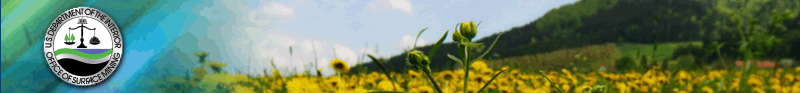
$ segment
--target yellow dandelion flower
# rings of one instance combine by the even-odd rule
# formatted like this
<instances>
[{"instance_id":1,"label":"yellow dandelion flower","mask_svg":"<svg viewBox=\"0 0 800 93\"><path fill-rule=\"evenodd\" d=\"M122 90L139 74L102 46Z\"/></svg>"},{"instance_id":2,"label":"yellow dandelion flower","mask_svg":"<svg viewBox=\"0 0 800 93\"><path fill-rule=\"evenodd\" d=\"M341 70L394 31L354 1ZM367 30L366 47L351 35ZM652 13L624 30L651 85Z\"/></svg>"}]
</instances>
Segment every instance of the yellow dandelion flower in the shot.
<instances>
[{"instance_id":1,"label":"yellow dandelion flower","mask_svg":"<svg viewBox=\"0 0 800 93\"><path fill-rule=\"evenodd\" d=\"M616 83L615 86L616 84L616 88L618 88L620 93L628 93L629 91L629 90L628 86L623 83Z\"/></svg>"},{"instance_id":2,"label":"yellow dandelion flower","mask_svg":"<svg viewBox=\"0 0 800 93\"><path fill-rule=\"evenodd\" d=\"M344 87L346 85L345 83L347 82L340 82L340 80L338 76L334 76L332 77L327 78L329 79L324 80L325 84L325 86L329 87L338 88Z\"/></svg>"},{"instance_id":3,"label":"yellow dandelion flower","mask_svg":"<svg viewBox=\"0 0 800 93\"><path fill-rule=\"evenodd\" d=\"M444 72L440 72L438 76L440 76L442 79L447 80L454 80L452 79L457 78L455 74L454 74L450 71L442 71Z\"/></svg>"},{"instance_id":4,"label":"yellow dandelion flower","mask_svg":"<svg viewBox=\"0 0 800 93\"><path fill-rule=\"evenodd\" d=\"M778 84L774 84L774 82L772 86L770 86L770 89L777 91L779 91L780 92L783 88Z\"/></svg>"},{"instance_id":5,"label":"yellow dandelion flower","mask_svg":"<svg viewBox=\"0 0 800 93\"><path fill-rule=\"evenodd\" d=\"M754 86L753 91L755 91L755 93L765 93L767 92L763 89L759 87L755 87Z\"/></svg>"},{"instance_id":6,"label":"yellow dandelion flower","mask_svg":"<svg viewBox=\"0 0 800 93\"><path fill-rule=\"evenodd\" d=\"M409 88L423 86L425 85L425 83L424 79L412 79L414 80L410 80L407 85Z\"/></svg>"},{"instance_id":7,"label":"yellow dandelion flower","mask_svg":"<svg viewBox=\"0 0 800 93\"><path fill-rule=\"evenodd\" d=\"M296 77L306 77L304 76L308 73L306 72L304 72L300 74L296 74Z\"/></svg>"},{"instance_id":8,"label":"yellow dandelion flower","mask_svg":"<svg viewBox=\"0 0 800 93\"><path fill-rule=\"evenodd\" d=\"M680 92L681 91L677 88L673 88L672 91L678 93L676 92Z\"/></svg>"},{"instance_id":9,"label":"yellow dandelion flower","mask_svg":"<svg viewBox=\"0 0 800 93\"><path fill-rule=\"evenodd\" d=\"M340 73L347 73L350 69L350 68L345 61L343 61L339 59L335 59L330 62L330 66L335 70Z\"/></svg>"},{"instance_id":10,"label":"yellow dandelion flower","mask_svg":"<svg viewBox=\"0 0 800 93\"><path fill-rule=\"evenodd\" d=\"M747 84L751 85L752 86L757 86L755 87L759 86L762 86L763 84L762 80L759 80L761 79L750 77L752 78L748 79Z\"/></svg>"},{"instance_id":11,"label":"yellow dandelion flower","mask_svg":"<svg viewBox=\"0 0 800 93\"><path fill-rule=\"evenodd\" d=\"M797 72L800 72L800 66L796 67L795 68L794 70Z\"/></svg>"},{"instance_id":12,"label":"yellow dandelion flower","mask_svg":"<svg viewBox=\"0 0 800 93\"><path fill-rule=\"evenodd\" d=\"M800 75L797 75L793 77L796 79L793 81L800 81Z\"/></svg>"},{"instance_id":13,"label":"yellow dandelion flower","mask_svg":"<svg viewBox=\"0 0 800 93\"><path fill-rule=\"evenodd\" d=\"M740 89L739 82L740 84L741 80L742 79L734 78L733 83L731 83L729 89L732 90L739 91Z\"/></svg>"},{"instance_id":14,"label":"yellow dandelion flower","mask_svg":"<svg viewBox=\"0 0 800 93\"><path fill-rule=\"evenodd\" d=\"M491 75L492 75L496 72L495 71L489 68L486 68L482 70L478 70L480 71L480 74Z\"/></svg>"},{"instance_id":15,"label":"yellow dandelion flower","mask_svg":"<svg viewBox=\"0 0 800 93\"><path fill-rule=\"evenodd\" d=\"M565 69L561 69L561 72L568 76L571 76L571 72L569 70Z\"/></svg>"},{"instance_id":16,"label":"yellow dandelion flower","mask_svg":"<svg viewBox=\"0 0 800 93\"><path fill-rule=\"evenodd\" d=\"M482 87L484 84L471 83L470 82L468 86L469 88L467 90L468 93L478 93L478 92Z\"/></svg>"},{"instance_id":17,"label":"yellow dandelion flower","mask_svg":"<svg viewBox=\"0 0 800 93\"><path fill-rule=\"evenodd\" d=\"M316 69L317 75L321 75L321 72L322 68L318 68L317 71Z\"/></svg>"},{"instance_id":18,"label":"yellow dandelion flower","mask_svg":"<svg viewBox=\"0 0 800 93\"><path fill-rule=\"evenodd\" d=\"M575 91L577 93L585 93L583 92L592 93L589 91L591 88L591 86L589 85L582 85L577 87L576 86Z\"/></svg>"},{"instance_id":19,"label":"yellow dandelion flower","mask_svg":"<svg viewBox=\"0 0 800 93\"><path fill-rule=\"evenodd\" d=\"M408 78L410 79L414 79L420 77L421 77L421 73L413 70L409 70L407 76L408 74Z\"/></svg>"},{"instance_id":20,"label":"yellow dandelion flower","mask_svg":"<svg viewBox=\"0 0 800 93\"><path fill-rule=\"evenodd\" d=\"M409 93L434 93L434 92L433 88L432 88L428 86L418 86L420 87L416 87L409 90Z\"/></svg>"},{"instance_id":21,"label":"yellow dandelion flower","mask_svg":"<svg viewBox=\"0 0 800 93\"><path fill-rule=\"evenodd\" d=\"M481 71L488 69L488 65L484 62L486 61L481 60L477 60L475 61L469 66L476 70Z\"/></svg>"},{"instance_id":22,"label":"yellow dandelion flower","mask_svg":"<svg viewBox=\"0 0 800 93\"><path fill-rule=\"evenodd\" d=\"M511 71L510 70L510 74L514 76L520 76L520 70L519 69L515 69Z\"/></svg>"},{"instance_id":23,"label":"yellow dandelion flower","mask_svg":"<svg viewBox=\"0 0 800 93\"><path fill-rule=\"evenodd\" d=\"M287 89L289 93L320 93L322 92L321 88L317 83L316 81L306 77L299 77L295 78L292 78L286 85L286 89Z\"/></svg>"},{"instance_id":24,"label":"yellow dandelion flower","mask_svg":"<svg viewBox=\"0 0 800 93\"><path fill-rule=\"evenodd\" d=\"M635 86L633 87L637 87L639 92L645 93L649 91L649 88L646 86Z\"/></svg>"},{"instance_id":25,"label":"yellow dandelion flower","mask_svg":"<svg viewBox=\"0 0 800 93\"><path fill-rule=\"evenodd\" d=\"M514 93L515 91L514 92L514 87L510 86L498 86L498 90L502 93Z\"/></svg>"},{"instance_id":26,"label":"yellow dandelion flower","mask_svg":"<svg viewBox=\"0 0 800 93\"><path fill-rule=\"evenodd\" d=\"M677 78L680 80L688 80L692 78L692 77L688 72L684 71L679 71L681 72L678 72Z\"/></svg>"},{"instance_id":27,"label":"yellow dandelion flower","mask_svg":"<svg viewBox=\"0 0 800 93\"><path fill-rule=\"evenodd\" d=\"M562 89L562 91L566 92L570 92L571 87L567 84L563 84L560 88Z\"/></svg>"},{"instance_id":28,"label":"yellow dandelion flower","mask_svg":"<svg viewBox=\"0 0 800 93\"><path fill-rule=\"evenodd\" d=\"M240 85L236 85L234 86L233 87L233 93L255 93L254 88L246 86Z\"/></svg>"},{"instance_id":29,"label":"yellow dandelion flower","mask_svg":"<svg viewBox=\"0 0 800 93\"><path fill-rule=\"evenodd\" d=\"M483 75L479 75L479 74L477 75L470 75L470 80L474 82L476 82L482 84L487 83L491 78L491 77Z\"/></svg>"},{"instance_id":30,"label":"yellow dandelion flower","mask_svg":"<svg viewBox=\"0 0 800 93\"><path fill-rule=\"evenodd\" d=\"M714 90L711 88L707 86L705 86L701 88L701 91L708 93L714 93Z\"/></svg>"},{"instance_id":31,"label":"yellow dandelion flower","mask_svg":"<svg viewBox=\"0 0 800 93\"><path fill-rule=\"evenodd\" d=\"M403 90L401 86L400 88L400 85L396 84L395 83L393 87L392 83L393 84L391 81L385 80L383 80L379 82L377 86L377 89L380 90L384 90L388 91L390 90L394 90L395 86L398 86L396 87L398 91L402 91Z\"/></svg>"},{"instance_id":32,"label":"yellow dandelion flower","mask_svg":"<svg viewBox=\"0 0 800 93\"><path fill-rule=\"evenodd\" d=\"M773 78L770 78L768 82L771 84L780 84L781 81L779 81L781 80L776 77L771 77Z\"/></svg>"}]
</instances>

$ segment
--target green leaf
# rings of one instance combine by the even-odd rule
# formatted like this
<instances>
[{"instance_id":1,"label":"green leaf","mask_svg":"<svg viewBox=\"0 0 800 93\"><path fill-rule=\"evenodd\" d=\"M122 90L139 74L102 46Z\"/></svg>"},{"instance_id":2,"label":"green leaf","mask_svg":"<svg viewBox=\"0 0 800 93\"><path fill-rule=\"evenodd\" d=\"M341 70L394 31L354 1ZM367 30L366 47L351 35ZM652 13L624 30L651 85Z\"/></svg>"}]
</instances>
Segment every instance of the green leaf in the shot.
<instances>
[{"instance_id":1,"label":"green leaf","mask_svg":"<svg viewBox=\"0 0 800 93\"><path fill-rule=\"evenodd\" d=\"M475 59L476 60L481 59L491 51L497 42L499 38L504 34L502 32L498 34L498 35L490 46L485 52Z\"/></svg>"},{"instance_id":2,"label":"green leaf","mask_svg":"<svg viewBox=\"0 0 800 93\"><path fill-rule=\"evenodd\" d=\"M463 64L463 61L455 56L450 54L447 54L448 58L449 58L456 62L460 64Z\"/></svg>"},{"instance_id":3,"label":"green leaf","mask_svg":"<svg viewBox=\"0 0 800 93\"><path fill-rule=\"evenodd\" d=\"M550 83L551 83L552 87L555 87L558 92L560 93L564 93L559 86L551 81L544 72L545 71L539 70L538 70L541 75Z\"/></svg>"},{"instance_id":4,"label":"green leaf","mask_svg":"<svg viewBox=\"0 0 800 93\"><path fill-rule=\"evenodd\" d=\"M438 41L437 41L429 52L427 56L428 56L430 60L433 60L433 58L435 54L438 49L442 44L443 42L446 38L448 34L449 30L448 29Z\"/></svg>"},{"instance_id":5,"label":"green leaf","mask_svg":"<svg viewBox=\"0 0 800 93\"><path fill-rule=\"evenodd\" d=\"M384 75L392 81L393 82L391 82L394 89L395 90L397 90L396 86L397 87L396 85L395 87L395 80L390 76L388 71L384 65L382 64L381 60L380 60L373 56L369 54L367 54L368 57L373 60L374 63L378 64L378 65L384 73Z\"/></svg>"},{"instance_id":6,"label":"green leaf","mask_svg":"<svg viewBox=\"0 0 800 93\"><path fill-rule=\"evenodd\" d=\"M481 26L479 25L483 22L481 21L479 21L477 25L476 26L476 27Z\"/></svg>"},{"instance_id":7,"label":"green leaf","mask_svg":"<svg viewBox=\"0 0 800 93\"><path fill-rule=\"evenodd\" d=\"M494 75L492 79L485 84L478 92L482 91L483 90L489 86L492 82L494 80L501 74L507 70L501 70L501 71Z\"/></svg>"},{"instance_id":8,"label":"green leaf","mask_svg":"<svg viewBox=\"0 0 800 93\"><path fill-rule=\"evenodd\" d=\"M478 43L466 42L462 42L458 44L461 44L459 45L470 47L478 47L482 45L484 43Z\"/></svg>"},{"instance_id":9,"label":"green leaf","mask_svg":"<svg viewBox=\"0 0 800 93\"><path fill-rule=\"evenodd\" d=\"M427 28L428 27L424 28L418 32L418 33L415 39L414 44L412 47L412 50L415 50L416 48L417 41L420 36Z\"/></svg>"}]
</instances>

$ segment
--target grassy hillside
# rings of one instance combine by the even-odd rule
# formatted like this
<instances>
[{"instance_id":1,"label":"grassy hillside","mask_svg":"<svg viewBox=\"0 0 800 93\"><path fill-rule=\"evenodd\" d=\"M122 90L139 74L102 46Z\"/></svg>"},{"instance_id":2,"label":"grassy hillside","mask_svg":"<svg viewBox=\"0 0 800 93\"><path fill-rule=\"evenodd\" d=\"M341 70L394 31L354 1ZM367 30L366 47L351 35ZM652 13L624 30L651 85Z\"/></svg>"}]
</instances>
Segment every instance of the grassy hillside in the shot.
<instances>
[{"instance_id":1,"label":"grassy hillside","mask_svg":"<svg viewBox=\"0 0 800 93\"><path fill-rule=\"evenodd\" d=\"M730 23L742 22L734 19L741 17L730 15L753 16L748 19L755 23L764 23L762 24L754 24L749 28L762 28L767 31L786 34L762 35L766 37L776 37L784 41L767 49L760 49L764 51L759 58L767 58L798 57L799 50L793 50L789 47L800 45L796 36L800 35L796 15L800 13L797 9L800 1L779 0L767 1L746 1L731 0L709 1L681 0L676 1L668 0L582 0L573 4L566 5L548 12L543 16L528 24L505 31L492 52L487 59L500 59L535 54L552 52L557 50L581 47L590 45L610 43L623 43L656 44L673 42L702 41L701 44L710 45L715 42L723 42L729 44L719 49L730 58L739 59L743 58L742 52L735 51L740 48L739 43L743 36L736 35L744 32L745 30L757 31L753 29L734 29L742 26ZM451 69L454 64L450 59L446 59L446 54L454 54L456 48L454 43L444 43L435 57L440 59L432 59L433 70L442 70ZM403 71L406 67L405 53L388 58L389 69L396 71ZM694 53L701 62L716 58L716 55L704 55L707 53ZM497 34L475 40L480 43L488 43L498 35ZM372 63L356 66L365 67L369 70L377 70L376 66ZM708 46L703 46L694 52L704 52L708 50L715 50ZM427 52L432 46L424 46L417 49ZM759 5L776 5L772 7L751 8ZM783 29L768 29L780 24ZM660 55L671 51L658 51L654 54ZM731 12L731 10L751 11L749 12ZM483 46L472 51L483 51ZM663 59L670 56L658 56L657 59ZM637 46L632 48L646 48L649 46ZM782 11L768 14L768 11ZM798 51L798 52L776 52L778 51ZM787 14L784 16L776 16L780 14ZM767 24L771 22L775 24Z\"/></svg>"},{"instance_id":2,"label":"grassy hillside","mask_svg":"<svg viewBox=\"0 0 800 93\"><path fill-rule=\"evenodd\" d=\"M592 71L597 70L601 67L605 67L609 71L616 71L615 62L624 56L640 56L635 58L633 58L641 64L636 65L649 64L659 64L659 61L655 61L656 60L672 60L676 51L686 46L694 45L697 46L702 44L697 41L694 42L661 43L656 46L660 47L654 50L655 44L647 44L625 43L618 44L616 43L610 43L590 45L581 47L562 49L557 50L545 53L540 53L518 56L487 60L488 64L495 66L509 66L517 68L526 68L530 70L542 69L551 70L557 70L563 68L577 67L576 70L581 71ZM642 57L648 57L643 60L654 60L654 61L642 61Z\"/></svg>"}]
</instances>

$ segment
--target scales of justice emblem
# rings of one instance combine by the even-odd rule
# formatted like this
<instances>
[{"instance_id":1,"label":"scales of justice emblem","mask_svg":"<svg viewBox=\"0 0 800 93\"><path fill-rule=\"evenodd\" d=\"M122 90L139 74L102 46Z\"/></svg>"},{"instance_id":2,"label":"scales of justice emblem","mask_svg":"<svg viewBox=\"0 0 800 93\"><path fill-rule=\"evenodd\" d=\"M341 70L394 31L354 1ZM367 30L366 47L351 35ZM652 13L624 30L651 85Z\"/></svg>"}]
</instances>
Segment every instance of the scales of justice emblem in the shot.
<instances>
[{"instance_id":1,"label":"scales of justice emblem","mask_svg":"<svg viewBox=\"0 0 800 93\"><path fill-rule=\"evenodd\" d=\"M61 79L68 83L79 86L89 86L94 85L107 79L116 69L122 57L122 38L119 30L114 22L109 16L102 12L93 8L83 7L78 7L66 11L57 17L50 26L45 37L44 53L50 68Z\"/></svg>"}]
</instances>

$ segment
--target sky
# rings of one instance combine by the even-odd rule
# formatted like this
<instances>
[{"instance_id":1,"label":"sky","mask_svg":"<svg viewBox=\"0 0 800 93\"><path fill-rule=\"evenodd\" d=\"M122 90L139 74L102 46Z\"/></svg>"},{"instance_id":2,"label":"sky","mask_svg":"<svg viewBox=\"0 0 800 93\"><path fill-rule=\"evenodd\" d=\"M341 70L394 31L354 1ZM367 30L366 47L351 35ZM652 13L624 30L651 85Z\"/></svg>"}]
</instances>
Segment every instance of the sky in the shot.
<instances>
[{"instance_id":1,"label":"sky","mask_svg":"<svg viewBox=\"0 0 800 93\"><path fill-rule=\"evenodd\" d=\"M215 46L229 46L227 47L207 47L203 44L197 44L202 51L207 49L225 51L233 51L237 53L224 53L221 59L225 61L253 61L257 63L239 64L231 64L239 68L229 68L228 70L236 71L241 70L255 74L260 74L262 69L272 67L267 62L273 59L278 68L283 73L312 71L316 68L330 69L328 62L336 58L346 61L351 67L358 63L362 53L367 53L382 57L388 57L399 54L413 46L414 38L418 31L424 28L428 28L421 36L417 46L433 44L445 31L454 29L457 23L471 21L482 22L478 28L478 34L476 39L530 23L551 9L576 2L576 0L299 0L277 1L249 0L244 1L226 0L224 1L214 1L214 5L200 8L195 10L214 26L209 26L207 34L195 34L209 39L216 43ZM323 70L324 73L332 74L332 70ZM449 36L445 42L452 42ZM318 63L314 63L316 54ZM292 47L291 53L288 49Z\"/></svg>"}]
</instances>

